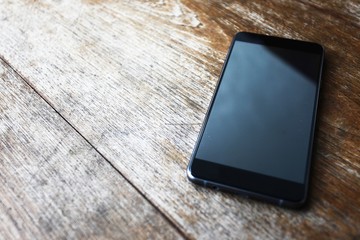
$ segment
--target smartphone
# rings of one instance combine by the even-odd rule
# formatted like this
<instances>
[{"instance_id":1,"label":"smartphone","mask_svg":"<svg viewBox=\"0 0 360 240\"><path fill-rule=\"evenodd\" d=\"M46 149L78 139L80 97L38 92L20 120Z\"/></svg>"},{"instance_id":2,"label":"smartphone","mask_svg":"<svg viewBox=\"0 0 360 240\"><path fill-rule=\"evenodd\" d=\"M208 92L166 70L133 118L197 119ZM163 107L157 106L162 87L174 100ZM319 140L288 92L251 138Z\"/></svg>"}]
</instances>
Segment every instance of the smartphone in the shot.
<instances>
[{"instance_id":1,"label":"smartphone","mask_svg":"<svg viewBox=\"0 0 360 240\"><path fill-rule=\"evenodd\" d=\"M306 202L308 187L318 100L324 55L323 47L316 43L288 39L251 33L241 32L235 35L232 42L217 85L189 164L187 170L188 178L193 182L208 187L235 192L248 197L267 201L281 206L292 207L300 207Z\"/></svg>"}]
</instances>

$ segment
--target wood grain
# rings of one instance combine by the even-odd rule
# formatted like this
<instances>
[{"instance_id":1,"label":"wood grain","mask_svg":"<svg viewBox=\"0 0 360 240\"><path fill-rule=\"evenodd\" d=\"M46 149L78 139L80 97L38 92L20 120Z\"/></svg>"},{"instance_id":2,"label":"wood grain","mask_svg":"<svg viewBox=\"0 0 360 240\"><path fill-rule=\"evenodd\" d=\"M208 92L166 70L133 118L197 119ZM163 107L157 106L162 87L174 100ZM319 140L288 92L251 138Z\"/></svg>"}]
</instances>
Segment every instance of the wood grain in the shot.
<instances>
[{"instance_id":1,"label":"wood grain","mask_svg":"<svg viewBox=\"0 0 360 240\"><path fill-rule=\"evenodd\" d=\"M101 156L73 129L1 60L0 65L0 111L1 115L0 130L0 239L120 239L172 239L181 237L174 227L139 193Z\"/></svg>"},{"instance_id":2,"label":"wood grain","mask_svg":"<svg viewBox=\"0 0 360 240\"><path fill-rule=\"evenodd\" d=\"M360 5L358 1L188 1L63 1L1 1L0 6L0 56L5 59L65 118L84 136L133 184L177 226L187 237L204 239L215 238L320 238L351 239L360 237L360 82L360 62L358 57L360 50ZM308 207L301 211L292 211L194 186L186 180L185 169L220 71L231 37L238 31L249 31L318 42L324 45L326 52L326 62L320 99L320 109L311 182L311 200Z\"/></svg>"}]
</instances>

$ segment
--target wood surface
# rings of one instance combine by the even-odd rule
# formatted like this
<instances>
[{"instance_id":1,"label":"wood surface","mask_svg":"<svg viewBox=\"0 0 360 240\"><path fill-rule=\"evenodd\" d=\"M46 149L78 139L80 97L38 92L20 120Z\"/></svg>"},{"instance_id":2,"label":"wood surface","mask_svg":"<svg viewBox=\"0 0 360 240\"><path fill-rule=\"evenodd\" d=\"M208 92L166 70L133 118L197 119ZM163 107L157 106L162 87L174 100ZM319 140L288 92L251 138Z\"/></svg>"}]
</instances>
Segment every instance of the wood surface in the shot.
<instances>
[{"instance_id":1,"label":"wood surface","mask_svg":"<svg viewBox=\"0 0 360 240\"><path fill-rule=\"evenodd\" d=\"M130 184L107 161L37 94L5 63L1 60L0 65L0 100L0 111L1 115L0 130L0 167L0 239L37 239L41 238L50 239L58 238L67 239L96 239L103 238L126 239L165 238L172 239L181 238L181 234L176 231L171 223Z\"/></svg>"},{"instance_id":2,"label":"wood surface","mask_svg":"<svg viewBox=\"0 0 360 240\"><path fill-rule=\"evenodd\" d=\"M142 221L155 224L138 238L147 238L150 232L156 237L164 233L179 234L184 238L204 239L360 239L360 119L360 2L355 0L335 1L202 1L198 0L154 1L107 1L85 0L81 1L3 0L0 4L0 56L6 63L6 68L14 69L19 76L18 81L26 82L49 106L30 105L35 116L42 114L48 116L42 123L28 119L28 125L36 128L46 124L57 126L50 118L65 119L54 140L48 139L50 143L60 141L72 132L73 138L66 147L77 150L88 146L82 154L98 154L106 169L92 168L94 187L113 194L107 203L112 206L114 219L120 219L126 208L134 222L128 225L140 225ZM294 211L192 185L186 178L185 170L232 37L237 31L248 31L321 43L326 51L311 179L310 201L305 209ZM5 138L0 153L6 157L1 163L1 175L29 178L29 173L6 170L19 166L26 167L26 162L9 161L18 157ZM42 238L42 228L26 216L17 216L25 226L35 225L36 230L17 229L11 219L3 220L13 228L2 228L1 234L14 235L25 234ZM101 231L97 237L110 238L121 232L131 234L132 230L125 226L112 221L105 225L102 218L92 217L93 224L99 224ZM48 160L49 168L67 167L69 182L63 188L79 188L75 166L62 161L56 163ZM19 196L13 196L11 202L2 203L1 211L11 208L18 212L26 205L38 209L41 202L25 201ZM36 146L27 146L23 151L29 151L28 161L39 161L38 156L45 161L51 153L29 154L42 143L35 137ZM96 230L86 229L80 224L72 230L74 238L94 234ZM69 211L84 215L90 214L96 203L84 209L79 205L69 207ZM81 161L82 168L90 168L97 157L84 159L80 156L73 161ZM2 108L16 104L6 91L1 102ZM66 223L58 226L51 237L61 238L66 230ZM131 185L127 191L120 190L115 181L122 181L123 176ZM58 206L50 203L48 219L56 219ZM53 186L54 196L64 199L68 191ZM149 206L145 212L139 203L128 201L134 195ZM67 151L57 152L51 144L59 159L68 159ZM21 86L14 86L13 91L28 96ZM89 201L87 193L76 191L78 197ZM27 181L33 189L39 186L35 181ZM20 119L14 118L13 123L27 125ZM2 112L1 124L9 124ZM5 116L19 113L8 109ZM39 220L43 211L33 212ZM31 170L41 169L38 162ZM76 217L62 218L65 223ZM1 199L8 194L2 189ZM22 132L34 134L30 128ZM167 226L161 233L159 225ZM150 221L147 212L153 215Z\"/></svg>"}]
</instances>

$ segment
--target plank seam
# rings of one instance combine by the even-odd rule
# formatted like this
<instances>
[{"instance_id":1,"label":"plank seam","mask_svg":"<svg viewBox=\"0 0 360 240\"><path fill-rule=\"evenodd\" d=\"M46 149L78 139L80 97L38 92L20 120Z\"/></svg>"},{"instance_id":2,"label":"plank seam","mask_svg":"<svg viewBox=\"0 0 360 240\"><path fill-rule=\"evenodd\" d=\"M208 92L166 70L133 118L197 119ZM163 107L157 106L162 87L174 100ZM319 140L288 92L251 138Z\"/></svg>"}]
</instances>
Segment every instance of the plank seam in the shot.
<instances>
[{"instance_id":1,"label":"plank seam","mask_svg":"<svg viewBox=\"0 0 360 240\"><path fill-rule=\"evenodd\" d=\"M88 144L118 173L124 180L130 184L130 186L134 188L136 192L138 192L155 210L159 212L166 221L185 239L190 239L181 229L176 223L176 221L172 221L170 217L168 216L155 204L143 193L141 191L138 187L122 174L120 170L116 168L116 166L97 149L87 138L58 111L48 98L42 95L32 83L24 76L14 68L4 56L0 56L0 60L4 62L10 69L24 81L26 85L27 85L48 105L55 111L55 113L59 115L61 119L63 119L76 133L80 135L81 138L85 140L87 144Z\"/></svg>"}]
</instances>

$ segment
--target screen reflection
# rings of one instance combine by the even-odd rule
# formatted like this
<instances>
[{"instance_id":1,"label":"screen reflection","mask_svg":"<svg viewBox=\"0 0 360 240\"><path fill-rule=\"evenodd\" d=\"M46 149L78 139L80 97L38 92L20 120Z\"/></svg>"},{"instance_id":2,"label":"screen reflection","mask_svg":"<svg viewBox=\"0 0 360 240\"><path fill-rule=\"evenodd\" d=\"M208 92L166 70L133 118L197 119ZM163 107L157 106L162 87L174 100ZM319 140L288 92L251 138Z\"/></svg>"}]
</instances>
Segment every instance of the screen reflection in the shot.
<instances>
[{"instance_id":1,"label":"screen reflection","mask_svg":"<svg viewBox=\"0 0 360 240\"><path fill-rule=\"evenodd\" d=\"M293 50L264 46L257 44L235 41L212 107L196 156L196 158L296 182L304 183L305 171L308 157L309 147L317 89L318 67L322 58L315 54Z\"/></svg>"}]
</instances>

